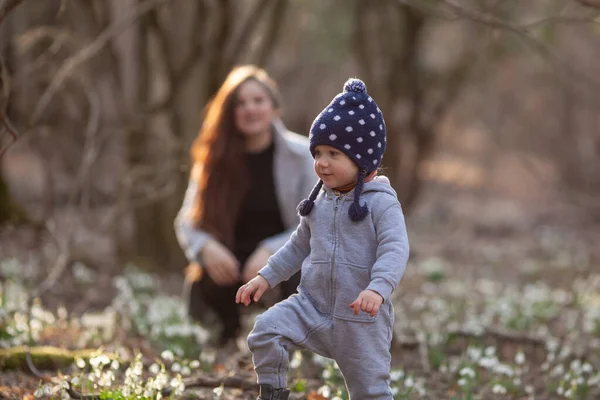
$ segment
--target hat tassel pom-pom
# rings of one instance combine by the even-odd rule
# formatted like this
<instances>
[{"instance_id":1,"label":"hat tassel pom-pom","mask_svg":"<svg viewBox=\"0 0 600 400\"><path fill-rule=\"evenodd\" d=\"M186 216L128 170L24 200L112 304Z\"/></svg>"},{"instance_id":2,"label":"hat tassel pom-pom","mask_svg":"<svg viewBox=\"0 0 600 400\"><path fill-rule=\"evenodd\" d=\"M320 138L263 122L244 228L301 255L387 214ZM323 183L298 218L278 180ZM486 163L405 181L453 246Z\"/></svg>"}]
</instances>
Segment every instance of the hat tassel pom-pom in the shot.
<instances>
[{"instance_id":1,"label":"hat tassel pom-pom","mask_svg":"<svg viewBox=\"0 0 600 400\"><path fill-rule=\"evenodd\" d=\"M303 217L310 214L314 206L314 201L321 189L323 184L322 180L320 180L315 186L311 192L309 198L301 201L297 208L298 214Z\"/></svg>"},{"instance_id":2,"label":"hat tassel pom-pom","mask_svg":"<svg viewBox=\"0 0 600 400\"><path fill-rule=\"evenodd\" d=\"M357 181L354 194L354 200L350 206L348 212L349 216L352 221L357 222L361 221L368 215L369 211L366 203L361 206L360 203L360 196L363 190L364 178L365 173L360 173Z\"/></svg>"},{"instance_id":3,"label":"hat tassel pom-pom","mask_svg":"<svg viewBox=\"0 0 600 400\"><path fill-rule=\"evenodd\" d=\"M314 206L314 202L309 199L305 199L301 201L297 208L297 211L300 216L305 216L309 215L312 210Z\"/></svg>"},{"instance_id":4,"label":"hat tassel pom-pom","mask_svg":"<svg viewBox=\"0 0 600 400\"><path fill-rule=\"evenodd\" d=\"M349 210L349 216L352 221L357 222L362 220L367 216L369 212L368 208L365 203L361 206L358 202L354 202L350 205Z\"/></svg>"}]
</instances>

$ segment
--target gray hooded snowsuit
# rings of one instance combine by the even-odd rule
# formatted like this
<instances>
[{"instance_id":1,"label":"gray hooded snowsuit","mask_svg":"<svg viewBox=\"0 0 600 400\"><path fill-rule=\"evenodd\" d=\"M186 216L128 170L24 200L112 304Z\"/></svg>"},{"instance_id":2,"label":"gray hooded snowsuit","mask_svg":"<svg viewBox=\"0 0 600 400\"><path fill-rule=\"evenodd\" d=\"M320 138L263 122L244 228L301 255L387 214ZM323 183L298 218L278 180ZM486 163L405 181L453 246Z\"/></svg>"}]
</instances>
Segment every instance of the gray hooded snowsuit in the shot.
<instances>
[{"instance_id":1,"label":"gray hooded snowsuit","mask_svg":"<svg viewBox=\"0 0 600 400\"><path fill-rule=\"evenodd\" d=\"M286 387L290 351L307 349L325 357L335 359L345 379L351 398L357 400L380 399L392 399L390 385L390 348L394 316L393 307L389 297L401 280L409 254L409 247L403 214L395 192L388 184L375 180L364 184L361 202L366 202L370 213L363 221L353 222L348 217L348 208L353 198L352 191L341 198L325 186L316 199L314 208L308 216L302 217L299 227L286 244L268 260L268 264L258 272L268 281L271 288L292 276L301 267L302 279L297 294L273 306L257 318L253 329L248 338L249 347L252 353L259 384L269 384L276 388ZM384 300L375 318L361 311L355 316L350 305L365 288L381 294Z\"/></svg>"}]
</instances>

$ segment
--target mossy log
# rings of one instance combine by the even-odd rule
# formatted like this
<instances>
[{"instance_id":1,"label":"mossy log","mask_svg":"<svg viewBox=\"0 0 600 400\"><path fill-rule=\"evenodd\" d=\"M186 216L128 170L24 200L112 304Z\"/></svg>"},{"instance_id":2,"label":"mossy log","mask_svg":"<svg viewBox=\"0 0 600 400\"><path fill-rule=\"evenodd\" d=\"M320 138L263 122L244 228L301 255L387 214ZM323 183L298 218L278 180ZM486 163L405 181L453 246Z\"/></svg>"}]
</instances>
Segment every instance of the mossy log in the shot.
<instances>
[{"instance_id":1,"label":"mossy log","mask_svg":"<svg viewBox=\"0 0 600 400\"><path fill-rule=\"evenodd\" d=\"M27 215L23 209L15 204L10 195L7 184L4 181L0 170L0 225L6 223L10 222L15 223L21 223L28 222L28 218Z\"/></svg>"},{"instance_id":2,"label":"mossy log","mask_svg":"<svg viewBox=\"0 0 600 400\"><path fill-rule=\"evenodd\" d=\"M89 349L75 350L71 350L49 346L27 347L23 346L3 349L0 349L0 370L7 369L20 369L26 371L32 370L28 365L27 360L27 352L30 353L32 362L34 367L40 370L55 370L68 367L79 357L87 361L89 358L98 354L98 350Z\"/></svg>"}]
</instances>

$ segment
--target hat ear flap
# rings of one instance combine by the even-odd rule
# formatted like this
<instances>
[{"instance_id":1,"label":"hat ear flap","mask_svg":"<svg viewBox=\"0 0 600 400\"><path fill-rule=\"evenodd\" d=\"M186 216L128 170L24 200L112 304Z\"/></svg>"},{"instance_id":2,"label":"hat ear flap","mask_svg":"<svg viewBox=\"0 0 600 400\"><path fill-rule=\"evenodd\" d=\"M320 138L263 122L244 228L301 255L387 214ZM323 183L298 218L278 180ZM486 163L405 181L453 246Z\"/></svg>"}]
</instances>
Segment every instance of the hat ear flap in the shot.
<instances>
[{"instance_id":1,"label":"hat ear flap","mask_svg":"<svg viewBox=\"0 0 600 400\"><path fill-rule=\"evenodd\" d=\"M312 190L308 199L303 199L297 208L297 211L300 216L305 216L309 215L312 210L314 206L314 202L321 189L323 185L323 181L319 180L318 182Z\"/></svg>"},{"instance_id":2,"label":"hat ear flap","mask_svg":"<svg viewBox=\"0 0 600 400\"><path fill-rule=\"evenodd\" d=\"M348 212L349 216L352 221L357 222L362 220L368 215L369 211L366 203L361 206L359 202L360 200L360 196L362 192L364 183L364 173L365 172L361 171L358 176L357 181L355 188L354 195L354 200L350 206Z\"/></svg>"}]
</instances>

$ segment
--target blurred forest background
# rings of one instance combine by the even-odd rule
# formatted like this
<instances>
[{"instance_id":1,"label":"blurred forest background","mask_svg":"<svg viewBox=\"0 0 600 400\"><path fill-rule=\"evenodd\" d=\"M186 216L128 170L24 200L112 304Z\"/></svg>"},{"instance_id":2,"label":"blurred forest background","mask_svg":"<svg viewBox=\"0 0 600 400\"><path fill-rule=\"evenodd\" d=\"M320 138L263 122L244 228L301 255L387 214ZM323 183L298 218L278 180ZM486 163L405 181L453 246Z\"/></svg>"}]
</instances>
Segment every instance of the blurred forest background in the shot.
<instances>
[{"instance_id":1,"label":"blurred forest background","mask_svg":"<svg viewBox=\"0 0 600 400\"><path fill-rule=\"evenodd\" d=\"M14 257L43 270L35 294L45 294L54 304L83 301L80 310L110 303L110 281L128 263L169 277L176 292L186 263L174 235L173 220L180 206L189 174L189 148L199 128L203 108L234 64L255 63L264 67L277 80L284 99L283 120L290 129L306 135L313 118L352 75L363 79L384 113L388 129L388 147L383 166L399 194L407 215L412 251L410 270L426 260L449 266L447 276L496 279L506 283L546 280L552 285L567 284L574 276L586 277L598 264L600 251L600 0L26 0L0 0L0 258ZM98 276L97 285L80 294L69 282L75 265L84 264Z\"/></svg>"},{"instance_id":2,"label":"blurred forest background","mask_svg":"<svg viewBox=\"0 0 600 400\"><path fill-rule=\"evenodd\" d=\"M458 187L533 205L534 211L560 200L590 208L590 218L598 218L600 185L599 89L598 64L598 10L573 0L447 2L443 1L241 1L33 0L2 2L0 41L3 62L2 101L2 222L24 220L51 231L71 257L104 268L133 259L163 270L180 268L184 260L174 238L172 223L188 179L189 147L199 128L202 109L233 65L244 63L262 64L277 79L284 97L284 120L291 130L306 134L314 116L350 75L363 78L385 112L391 141L384 165L409 212L424 201L423 192L430 184L448 185L447 205Z\"/></svg>"}]
</instances>

